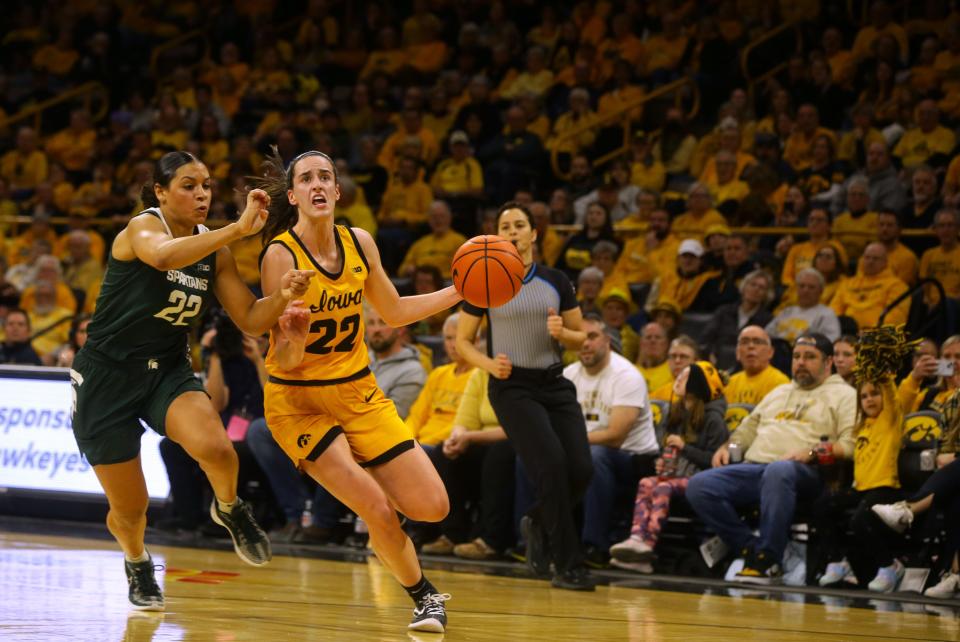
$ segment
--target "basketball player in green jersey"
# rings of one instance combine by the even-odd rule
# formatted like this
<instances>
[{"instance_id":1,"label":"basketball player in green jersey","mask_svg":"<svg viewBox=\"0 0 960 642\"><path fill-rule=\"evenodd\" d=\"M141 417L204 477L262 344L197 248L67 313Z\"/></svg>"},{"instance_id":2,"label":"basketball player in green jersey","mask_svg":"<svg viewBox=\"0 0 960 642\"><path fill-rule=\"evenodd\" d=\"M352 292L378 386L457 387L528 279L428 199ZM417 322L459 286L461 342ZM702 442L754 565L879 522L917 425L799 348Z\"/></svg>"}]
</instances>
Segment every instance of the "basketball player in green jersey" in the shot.
<instances>
[{"instance_id":1,"label":"basketball player in green jersey","mask_svg":"<svg viewBox=\"0 0 960 642\"><path fill-rule=\"evenodd\" d=\"M80 451L93 467L110 505L106 525L125 553L130 602L140 610L163 610L164 598L154 576L154 564L143 546L148 496L140 461L141 420L180 445L201 465L214 491L211 518L229 531L237 554L247 563L258 566L271 560L270 542L255 521L249 506L237 497L238 458L219 418L190 365L188 343L190 325L214 294L235 323L248 334L259 335L270 329L293 299L305 293L313 271L289 270L283 276L280 290L258 301L239 277L236 264L226 245L234 240L259 232L265 223L270 198L261 190L251 191L239 220L213 232L203 227L211 201L210 175L204 164L188 152L170 152L155 164L153 181L140 194L146 208L118 234L111 247L108 264L85 346L77 354L71 372L74 400L73 429Z\"/></svg>"}]
</instances>

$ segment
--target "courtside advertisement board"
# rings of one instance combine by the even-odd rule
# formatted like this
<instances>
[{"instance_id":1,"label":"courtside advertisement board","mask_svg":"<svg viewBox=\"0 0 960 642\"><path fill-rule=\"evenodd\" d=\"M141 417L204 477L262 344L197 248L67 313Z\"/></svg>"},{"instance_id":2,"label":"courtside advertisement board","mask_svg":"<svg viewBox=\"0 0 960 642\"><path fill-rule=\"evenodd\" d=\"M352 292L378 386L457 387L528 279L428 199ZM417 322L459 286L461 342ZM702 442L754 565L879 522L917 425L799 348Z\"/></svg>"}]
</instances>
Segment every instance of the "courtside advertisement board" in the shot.
<instances>
[{"instance_id":1,"label":"courtside advertisement board","mask_svg":"<svg viewBox=\"0 0 960 642\"><path fill-rule=\"evenodd\" d=\"M68 369L7 366L0 366L0 489L11 489L104 495L93 470L79 451L71 429L73 394ZM169 482L159 451L160 436L147 427L142 440L141 459L150 499L165 500L169 493Z\"/></svg>"}]
</instances>

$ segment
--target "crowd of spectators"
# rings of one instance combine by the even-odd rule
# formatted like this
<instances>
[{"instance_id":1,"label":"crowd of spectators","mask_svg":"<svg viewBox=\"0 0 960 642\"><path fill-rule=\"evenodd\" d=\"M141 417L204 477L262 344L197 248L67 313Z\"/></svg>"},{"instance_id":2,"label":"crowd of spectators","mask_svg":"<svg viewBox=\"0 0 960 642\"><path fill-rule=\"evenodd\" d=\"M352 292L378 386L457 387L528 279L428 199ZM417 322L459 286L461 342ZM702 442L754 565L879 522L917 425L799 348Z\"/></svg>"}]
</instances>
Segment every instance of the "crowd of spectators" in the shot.
<instances>
[{"instance_id":1,"label":"crowd of spectators","mask_svg":"<svg viewBox=\"0 0 960 642\"><path fill-rule=\"evenodd\" d=\"M335 157L340 178L339 218L376 236L386 266L401 289L429 293L448 280L452 255L468 235L491 232L491 211L510 198L529 206L537 229L537 259L566 272L576 284L589 342L564 357L585 411L596 475L585 500L587 559L604 565L610 545L626 537L636 484L661 472L663 447L693 442L717 455L688 458L690 484L648 485L632 524L652 551L669 496L686 493L696 513L736 551L749 547L747 577L769 577L783 553L791 503L767 488L789 480L800 500L819 491L817 469L783 464L827 434L839 458L851 458L857 401L852 370L859 329L903 322L926 354L955 364L953 376L906 365L901 384L922 391L908 412L929 409L941 414L938 467L951 467L958 432L960 253L960 165L955 130L960 124L960 16L947 2L866 3L862 14L839 1L672 0L579 2L565 8L541 1L350 3L334 0L190 3L74 2L20 3L2 18L0 78L0 363L68 365L85 338L114 235L139 208L138 196L156 158L173 149L187 149L206 162L215 181L210 225L233 218L245 186L273 145L285 161L311 148ZM532 495L486 397L487 375L462 364L447 337L457 318L443 313L409 328L390 329L369 309L366 322L373 372L438 467L451 495L451 516L437 529L416 525L425 550L484 559L505 554L517 544L516 525ZM238 404L237 385L253 398L262 374L256 337L234 337L216 314L199 327L195 363L224 412L224 422L274 492L279 537L334 539L344 514L333 498L306 486L273 444L254 403ZM733 480L722 467L726 451L704 424L705 408L717 413L720 402L747 409L744 427L729 437L759 469ZM746 45L784 23L803 37L775 49L783 71L760 76L738 60ZM803 412L784 423L780 397L809 397L832 408L833 426L804 425L804 444L776 439ZM7 117L90 81L107 87L105 116L98 118L88 104L61 103L43 112L42 124ZM171 445L163 449L174 483L175 526L195 527L202 517L185 498L196 494ZM757 542L722 497L723 493L782 506L775 514L763 510ZM256 291L261 238L232 244L243 279ZM691 81L665 99L639 102L657 89L684 78ZM722 385L689 390L714 367ZM813 335L818 339L799 358L794 344ZM639 550L643 571L651 568L649 551ZM819 374L802 382L806 362ZM630 137L619 149L623 121Z\"/></svg>"}]
</instances>

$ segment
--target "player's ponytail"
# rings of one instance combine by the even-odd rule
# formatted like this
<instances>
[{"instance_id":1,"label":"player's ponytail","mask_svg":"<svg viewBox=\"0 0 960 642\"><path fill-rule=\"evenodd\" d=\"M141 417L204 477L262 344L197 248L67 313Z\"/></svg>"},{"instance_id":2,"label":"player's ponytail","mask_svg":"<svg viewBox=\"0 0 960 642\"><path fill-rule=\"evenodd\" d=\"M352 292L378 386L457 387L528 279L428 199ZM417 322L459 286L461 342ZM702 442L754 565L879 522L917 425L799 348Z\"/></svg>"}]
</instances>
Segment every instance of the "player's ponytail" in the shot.
<instances>
[{"instance_id":1,"label":"player's ponytail","mask_svg":"<svg viewBox=\"0 0 960 642\"><path fill-rule=\"evenodd\" d=\"M248 177L252 188L258 188L267 192L271 200L268 210L269 214L262 232L262 238L264 245L280 234L292 228L298 222L298 214L296 206L291 205L287 197L287 191L292 188L292 179L297 161L308 156L321 156L329 161L333 169L335 181L339 180L335 162L327 155L318 151L308 151L296 157L286 166L276 146L271 146L271 152L263 163L264 175Z\"/></svg>"},{"instance_id":2,"label":"player's ponytail","mask_svg":"<svg viewBox=\"0 0 960 642\"><path fill-rule=\"evenodd\" d=\"M168 188L178 169L185 165L193 163L201 163L201 161L192 154L185 151L173 151L163 155L154 165L151 179L144 183L141 188L140 197L143 208L159 207L160 203L155 192L155 186L159 185L164 188Z\"/></svg>"}]
</instances>

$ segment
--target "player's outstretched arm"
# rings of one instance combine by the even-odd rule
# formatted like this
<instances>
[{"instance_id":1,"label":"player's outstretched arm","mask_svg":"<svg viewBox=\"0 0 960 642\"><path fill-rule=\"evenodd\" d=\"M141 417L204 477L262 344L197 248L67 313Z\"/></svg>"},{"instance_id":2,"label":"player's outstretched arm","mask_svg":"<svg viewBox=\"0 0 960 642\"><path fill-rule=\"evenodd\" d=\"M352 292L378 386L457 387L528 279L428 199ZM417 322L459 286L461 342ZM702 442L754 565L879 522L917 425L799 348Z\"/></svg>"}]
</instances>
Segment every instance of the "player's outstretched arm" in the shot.
<instances>
[{"instance_id":1,"label":"player's outstretched arm","mask_svg":"<svg viewBox=\"0 0 960 642\"><path fill-rule=\"evenodd\" d=\"M300 305L301 301L293 301L284 308L272 328L274 333L274 354L280 367L284 370L292 370L302 362L309 328L309 312ZM269 299L284 290L284 276L294 270L294 261L291 253L279 245L274 244L268 247L261 264L261 284L264 295Z\"/></svg>"},{"instance_id":2,"label":"player's outstretched arm","mask_svg":"<svg viewBox=\"0 0 960 642\"><path fill-rule=\"evenodd\" d=\"M387 324L393 327L405 326L431 316L462 301L460 294L451 286L429 294L401 297L385 272L382 265L379 252L373 239L369 233L359 228L352 228L367 259L369 267L369 274L365 287L366 296Z\"/></svg>"},{"instance_id":3,"label":"player's outstretched arm","mask_svg":"<svg viewBox=\"0 0 960 642\"><path fill-rule=\"evenodd\" d=\"M235 260L228 248L221 248L217 255L217 272L214 288L216 296L233 321L243 332L255 336L261 335L274 327L290 301L304 295L311 280L316 273L311 270L296 270L291 267L280 273L273 291L260 299L256 299L239 275Z\"/></svg>"},{"instance_id":4,"label":"player's outstretched arm","mask_svg":"<svg viewBox=\"0 0 960 642\"><path fill-rule=\"evenodd\" d=\"M258 232L262 229L266 219L269 196L261 190L252 190L247 196L247 205L239 220L216 230L179 238L172 237L166 230L162 222L155 216L147 214L134 217L116 239L113 248L115 258L125 261L137 259L161 271L179 269L197 262L233 241Z\"/></svg>"}]
</instances>

